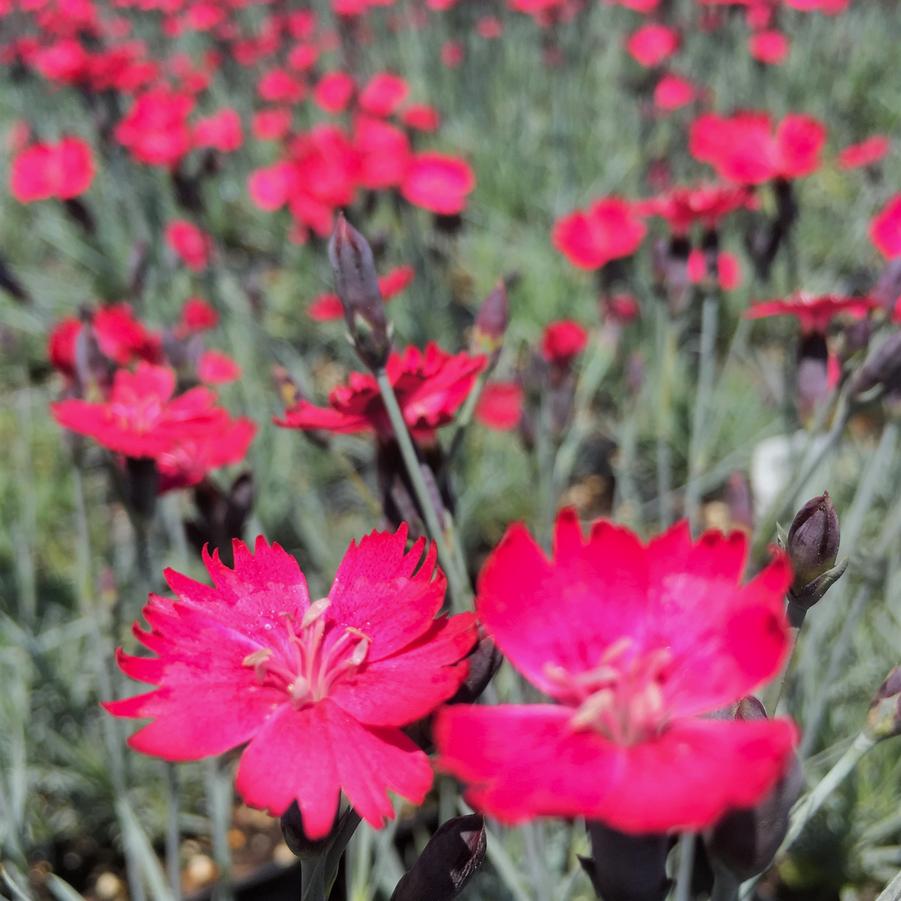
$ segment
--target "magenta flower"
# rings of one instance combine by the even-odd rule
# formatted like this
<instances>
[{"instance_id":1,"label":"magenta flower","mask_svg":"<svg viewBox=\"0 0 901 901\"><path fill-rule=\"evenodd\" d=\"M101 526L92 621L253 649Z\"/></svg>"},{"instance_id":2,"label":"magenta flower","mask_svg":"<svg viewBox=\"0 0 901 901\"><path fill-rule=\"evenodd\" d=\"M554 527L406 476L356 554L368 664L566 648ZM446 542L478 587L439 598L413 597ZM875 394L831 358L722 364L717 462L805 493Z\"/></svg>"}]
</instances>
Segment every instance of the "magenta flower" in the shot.
<instances>
[{"instance_id":1,"label":"magenta flower","mask_svg":"<svg viewBox=\"0 0 901 901\"><path fill-rule=\"evenodd\" d=\"M436 551L421 539L406 552L406 525L393 534L374 532L349 546L327 597L313 601L298 562L279 546L258 537L254 555L241 541L234 541L234 569L227 568L216 554L203 556L214 585L210 587L169 569L164 574L176 600L151 595L144 612L150 630L134 625L135 636L156 656L140 657L118 652L119 665L129 677L157 686L150 692L104 705L114 715L152 720L128 740L135 750L171 761L196 760L246 745L238 767L236 789L247 803L280 816L296 800L309 838L324 838L333 824L341 791L362 817L377 829L394 816L388 790L420 804L434 778L427 756L400 729L426 715L456 692L468 670L463 659L476 639L472 615L436 618L445 595L445 577L436 564Z\"/></svg>"}]
</instances>

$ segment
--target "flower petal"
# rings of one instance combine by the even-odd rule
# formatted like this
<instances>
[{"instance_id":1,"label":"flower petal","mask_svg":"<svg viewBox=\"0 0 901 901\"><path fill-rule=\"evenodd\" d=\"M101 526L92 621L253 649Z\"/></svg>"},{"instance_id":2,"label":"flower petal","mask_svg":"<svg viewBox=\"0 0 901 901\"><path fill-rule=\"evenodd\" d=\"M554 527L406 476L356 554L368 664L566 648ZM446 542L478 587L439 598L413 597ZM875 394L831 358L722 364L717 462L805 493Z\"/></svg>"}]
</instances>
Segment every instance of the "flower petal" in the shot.
<instances>
[{"instance_id":1,"label":"flower petal","mask_svg":"<svg viewBox=\"0 0 901 901\"><path fill-rule=\"evenodd\" d=\"M371 639L367 659L371 663L392 654L422 636L430 627L443 602L446 584L445 576L437 566L437 549L432 543L423 557L425 542L421 538L406 552L407 527L403 524L395 533L373 532L350 545L337 571L329 596L331 602L328 617L335 622L361 630Z\"/></svg>"},{"instance_id":2,"label":"flower petal","mask_svg":"<svg viewBox=\"0 0 901 901\"><path fill-rule=\"evenodd\" d=\"M297 711L286 705L266 724L242 755L236 781L238 791L247 803L279 815L296 799L303 816L305 833L313 840L328 835L337 809L339 789L343 789L351 805L374 827L380 828L386 819L393 817L393 807L387 793L391 789L414 803L421 803L432 782L432 771L427 756L397 729L368 729L328 700Z\"/></svg>"},{"instance_id":3,"label":"flower petal","mask_svg":"<svg viewBox=\"0 0 901 901\"><path fill-rule=\"evenodd\" d=\"M343 710L361 721L371 725L405 725L425 716L455 693L466 676L468 667L464 659L476 639L475 617L469 613L436 620L430 630L413 644L390 656L368 665L357 673L336 683L330 696Z\"/></svg>"},{"instance_id":4,"label":"flower petal","mask_svg":"<svg viewBox=\"0 0 901 901\"><path fill-rule=\"evenodd\" d=\"M549 562L524 526L517 524L511 527L484 566L479 581L477 608L481 621L506 656L534 685L551 694L556 685L545 677L547 663L557 664L575 673L596 667L604 650L622 636L636 634L646 608L646 570L644 549L634 534L604 521L596 524L586 542L569 512L563 512L558 523L556 538L558 558Z\"/></svg>"},{"instance_id":5,"label":"flower petal","mask_svg":"<svg viewBox=\"0 0 901 901\"><path fill-rule=\"evenodd\" d=\"M447 708L439 713L434 732L440 755L439 766L469 783L467 797L474 807L511 824L537 816L582 816L605 823L621 831L638 834L683 829L699 830L712 824L729 809L754 805L784 772L796 735L788 721L729 722L710 720L678 720L658 738L627 747L615 745L594 731L573 731L569 724L571 713L565 707L545 705Z\"/></svg>"}]
</instances>

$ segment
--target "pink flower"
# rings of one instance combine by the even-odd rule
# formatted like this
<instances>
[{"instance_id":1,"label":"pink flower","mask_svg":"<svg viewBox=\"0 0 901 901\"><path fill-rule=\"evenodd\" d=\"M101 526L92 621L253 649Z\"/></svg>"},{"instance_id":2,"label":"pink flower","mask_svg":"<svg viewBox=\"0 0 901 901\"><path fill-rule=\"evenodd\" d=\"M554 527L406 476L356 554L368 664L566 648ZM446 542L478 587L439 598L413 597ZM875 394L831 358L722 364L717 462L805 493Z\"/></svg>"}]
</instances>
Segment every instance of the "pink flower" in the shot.
<instances>
[{"instance_id":1,"label":"pink flower","mask_svg":"<svg viewBox=\"0 0 901 901\"><path fill-rule=\"evenodd\" d=\"M197 365L197 376L202 383L209 385L223 384L237 380L241 377L241 370L238 364L229 356L223 352L211 349L204 351L201 355Z\"/></svg>"},{"instance_id":2,"label":"pink flower","mask_svg":"<svg viewBox=\"0 0 901 901\"><path fill-rule=\"evenodd\" d=\"M575 266L585 269L596 269L613 260L631 255L638 248L646 233L646 226L631 203L621 198L612 197L599 200L585 211L577 210L555 222L552 237L553 245Z\"/></svg>"},{"instance_id":3,"label":"pink flower","mask_svg":"<svg viewBox=\"0 0 901 901\"><path fill-rule=\"evenodd\" d=\"M325 111L331 113L338 113L346 109L353 95L355 88L354 80L351 76L343 72L332 72L324 75L316 84L313 95L315 102Z\"/></svg>"},{"instance_id":4,"label":"pink flower","mask_svg":"<svg viewBox=\"0 0 901 901\"><path fill-rule=\"evenodd\" d=\"M746 112L729 117L707 114L698 117L692 125L690 133L690 151L697 160L711 164L722 178L742 184L759 184L776 178L791 179L809 175L820 166L820 153L826 137L825 127L814 118L790 113L774 128L768 113Z\"/></svg>"},{"instance_id":5,"label":"pink flower","mask_svg":"<svg viewBox=\"0 0 901 901\"><path fill-rule=\"evenodd\" d=\"M90 188L95 172L94 162L90 146L80 138L66 137L54 144L37 143L20 151L13 160L10 185L13 196L20 202L27 203L51 198L68 199L81 195Z\"/></svg>"},{"instance_id":6,"label":"pink flower","mask_svg":"<svg viewBox=\"0 0 901 901\"><path fill-rule=\"evenodd\" d=\"M257 428L254 422L244 417L229 421L225 419L215 432L209 432L179 441L156 457L156 464L160 479L159 493L190 487L201 483L211 470L240 462L246 457L248 449L256 433Z\"/></svg>"},{"instance_id":7,"label":"pink flower","mask_svg":"<svg viewBox=\"0 0 901 901\"><path fill-rule=\"evenodd\" d=\"M315 840L328 834L337 813L340 793L376 829L394 816L389 790L416 804L422 803L434 777L427 757L400 728L425 716L456 692L467 672L463 659L476 638L472 616L436 617L445 596L445 578L436 565L436 551L421 539L405 552L407 529L403 525L395 534L374 532L348 548L327 597L313 601L298 563L279 546L258 537L254 555L241 541L234 541L234 570L224 566L216 554L203 556L214 585L210 587L169 569L164 573L176 600L151 595L144 612L150 631L134 626L135 635L155 656L140 657L118 652L119 665L128 676L156 687L145 694L104 705L113 715L152 720L128 740L134 749L172 761L196 760L246 745L237 770L237 791L248 804L281 815L295 800L300 806L307 835Z\"/></svg>"},{"instance_id":8,"label":"pink flower","mask_svg":"<svg viewBox=\"0 0 901 901\"><path fill-rule=\"evenodd\" d=\"M369 80L360 93L359 102L360 109L365 113L378 117L386 117L393 114L404 101L409 93L409 86L403 78L386 72L381 72L376 74Z\"/></svg>"},{"instance_id":9,"label":"pink flower","mask_svg":"<svg viewBox=\"0 0 901 901\"><path fill-rule=\"evenodd\" d=\"M653 67L658 66L675 53L680 43L680 36L677 30L655 23L650 23L641 27L630 36L627 42L627 49L631 56L641 65L647 67Z\"/></svg>"},{"instance_id":10,"label":"pink flower","mask_svg":"<svg viewBox=\"0 0 901 901\"><path fill-rule=\"evenodd\" d=\"M870 238L875 247L888 259L893 259L901 255L901 192L890 199L885 206L873 219L870 226Z\"/></svg>"},{"instance_id":11,"label":"pink flower","mask_svg":"<svg viewBox=\"0 0 901 901\"><path fill-rule=\"evenodd\" d=\"M218 313L207 301L200 297L191 297L186 300L182 310L180 321L176 332L181 336L215 328L219 320Z\"/></svg>"},{"instance_id":12,"label":"pink flower","mask_svg":"<svg viewBox=\"0 0 901 901\"><path fill-rule=\"evenodd\" d=\"M485 385L477 404L475 412L475 419L492 430L507 431L514 429L519 425L522 415L524 396L522 387L517 382L491 382Z\"/></svg>"},{"instance_id":13,"label":"pink flower","mask_svg":"<svg viewBox=\"0 0 901 901\"><path fill-rule=\"evenodd\" d=\"M697 86L689 80L673 73L665 73L654 88L654 104L657 109L664 111L671 111L685 106L693 102L698 96L699 92Z\"/></svg>"},{"instance_id":14,"label":"pink flower","mask_svg":"<svg viewBox=\"0 0 901 901\"><path fill-rule=\"evenodd\" d=\"M583 326L574 320L560 320L547 325L544 330L541 342L541 355L549 363L562 366L568 366L585 348L588 338L588 334Z\"/></svg>"},{"instance_id":15,"label":"pink flower","mask_svg":"<svg viewBox=\"0 0 901 901\"><path fill-rule=\"evenodd\" d=\"M59 424L75 432L92 438L99 444L114 452L137 458L154 458L173 449L179 442L213 433L227 421L227 412L215 406L216 397L209 389L199 386L173 398L177 378L172 368L139 362L134 372L122 369L115 373L112 390L108 399L99 403L76 399L68 399L51 405L52 414Z\"/></svg>"},{"instance_id":16,"label":"pink flower","mask_svg":"<svg viewBox=\"0 0 901 901\"><path fill-rule=\"evenodd\" d=\"M208 266L212 242L210 237L202 230L192 223L186 220L175 220L168 225L166 231L166 239L169 246L189 269L196 271L202 271Z\"/></svg>"},{"instance_id":17,"label":"pink flower","mask_svg":"<svg viewBox=\"0 0 901 901\"><path fill-rule=\"evenodd\" d=\"M196 147L208 147L218 150L223 153L230 153L240 148L243 142L243 136L240 118L236 110L228 107L210 116L198 120L194 127L194 142Z\"/></svg>"},{"instance_id":18,"label":"pink flower","mask_svg":"<svg viewBox=\"0 0 901 901\"><path fill-rule=\"evenodd\" d=\"M708 532L694 543L685 521L645 545L629 530L603 521L595 523L586 539L571 509L557 518L553 557L547 557L522 525L513 525L482 568L476 608L483 627L516 670L557 703L444 708L434 727L440 766L465 781L472 806L510 824L538 816L583 816L632 834L705 829L731 809L749 807L761 799L785 771L795 739L795 728L786 720L735 721L700 717L731 704L777 674L791 643L782 605L791 579L790 566L781 554L750 583L739 583L748 556L745 535Z\"/></svg>"},{"instance_id":19,"label":"pink flower","mask_svg":"<svg viewBox=\"0 0 901 901\"><path fill-rule=\"evenodd\" d=\"M787 58L790 50L790 41L784 33L776 29L766 29L755 32L749 39L749 51L751 56L759 62L772 65L782 64Z\"/></svg>"},{"instance_id":20,"label":"pink flower","mask_svg":"<svg viewBox=\"0 0 901 901\"><path fill-rule=\"evenodd\" d=\"M409 105L404 111L402 116L404 124L410 128L420 131L431 132L437 130L440 124L440 114L431 106L423 104Z\"/></svg>"},{"instance_id":21,"label":"pink flower","mask_svg":"<svg viewBox=\"0 0 901 901\"><path fill-rule=\"evenodd\" d=\"M863 318L872 310L877 309L880 305L878 301L869 297L853 297L834 295L814 295L803 292L797 292L788 298L757 302L744 313L745 317L751 319L785 315L796 316L804 333L814 332L825 333L833 318L844 314L856 319Z\"/></svg>"},{"instance_id":22,"label":"pink flower","mask_svg":"<svg viewBox=\"0 0 901 901\"><path fill-rule=\"evenodd\" d=\"M189 94L176 92L166 88L154 88L138 98L132 107L116 128L116 138L141 163L173 167L192 149L192 132L187 120L194 105L194 100Z\"/></svg>"},{"instance_id":23,"label":"pink flower","mask_svg":"<svg viewBox=\"0 0 901 901\"><path fill-rule=\"evenodd\" d=\"M429 343L424 350L411 346L402 353L391 353L386 370L407 424L416 437L427 439L435 429L449 423L470 392L478 375L486 365L486 357L463 354L452 355L442 350L437 344ZM375 378L370 373L350 373L347 383L334 389L329 396L329 407L320 408L304 400L300 400L275 422L278 426L308 430L321 430L347 434L374 430L380 436L390 437L393 433Z\"/></svg>"},{"instance_id":24,"label":"pink flower","mask_svg":"<svg viewBox=\"0 0 901 901\"><path fill-rule=\"evenodd\" d=\"M401 186L401 193L408 202L441 215L452 215L460 213L465 208L467 195L474 189L476 182L474 173L466 162L458 158L434 152L424 152L414 156Z\"/></svg>"},{"instance_id":25,"label":"pink flower","mask_svg":"<svg viewBox=\"0 0 901 901\"><path fill-rule=\"evenodd\" d=\"M839 166L844 169L851 169L871 165L883 159L890 149L890 140L887 136L878 135L869 138L861 142L848 146L841 151L838 158Z\"/></svg>"}]
</instances>

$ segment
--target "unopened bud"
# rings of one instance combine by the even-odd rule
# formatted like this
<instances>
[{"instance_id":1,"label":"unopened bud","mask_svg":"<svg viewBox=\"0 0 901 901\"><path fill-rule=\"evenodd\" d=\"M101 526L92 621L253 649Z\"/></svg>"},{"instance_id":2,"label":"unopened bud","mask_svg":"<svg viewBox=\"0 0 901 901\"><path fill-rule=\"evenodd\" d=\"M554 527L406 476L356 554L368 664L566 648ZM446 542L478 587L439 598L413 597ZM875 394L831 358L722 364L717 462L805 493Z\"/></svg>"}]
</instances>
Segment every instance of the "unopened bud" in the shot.
<instances>
[{"instance_id":1,"label":"unopened bud","mask_svg":"<svg viewBox=\"0 0 901 901\"><path fill-rule=\"evenodd\" d=\"M473 703L479 698L502 663L503 658L491 638L482 634L468 657L467 662L469 667L467 675L457 692L447 703Z\"/></svg>"},{"instance_id":2,"label":"unopened bud","mask_svg":"<svg viewBox=\"0 0 901 901\"><path fill-rule=\"evenodd\" d=\"M787 772L754 808L733 810L726 814L706 836L707 849L713 860L723 865L741 880L749 879L768 868L788 831L790 809L800 794L803 784L803 775L799 759L794 755ZM735 721L753 721L766 719L766 712L761 702L752 695L739 700L734 716Z\"/></svg>"},{"instance_id":3,"label":"unopened bud","mask_svg":"<svg viewBox=\"0 0 901 901\"><path fill-rule=\"evenodd\" d=\"M853 396L863 394L878 386L888 391L901 388L901 332L894 332L873 351L854 375L851 387Z\"/></svg>"},{"instance_id":4,"label":"unopened bud","mask_svg":"<svg viewBox=\"0 0 901 901\"><path fill-rule=\"evenodd\" d=\"M663 901L668 892L670 883L666 873L666 860L670 845L668 835L634 835L622 833L598 822L587 823L592 847L592 859L579 859L598 895L606 901Z\"/></svg>"},{"instance_id":5,"label":"unopened bud","mask_svg":"<svg viewBox=\"0 0 901 901\"><path fill-rule=\"evenodd\" d=\"M350 337L361 360L373 370L381 369L388 359L391 343L390 330L379 285L371 247L362 234L352 227L340 213L328 246L328 254L334 275L336 291L342 303Z\"/></svg>"},{"instance_id":6,"label":"unopened bud","mask_svg":"<svg viewBox=\"0 0 901 901\"><path fill-rule=\"evenodd\" d=\"M502 279L482 302L475 319L472 335L472 349L474 353L494 354L500 349L508 323L509 308L507 291Z\"/></svg>"},{"instance_id":7,"label":"unopened bud","mask_svg":"<svg viewBox=\"0 0 901 901\"><path fill-rule=\"evenodd\" d=\"M801 599L807 587L834 567L840 545L840 529L837 515L828 493L808 500L795 516L786 538L786 550L792 565L794 578L790 591L795 598Z\"/></svg>"},{"instance_id":8,"label":"unopened bud","mask_svg":"<svg viewBox=\"0 0 901 901\"><path fill-rule=\"evenodd\" d=\"M426 845L413 867L401 878L391 897L391 901L420 901L425 898L431 901L451 901L458 896L483 863L486 855L487 839L483 818L476 813L452 818L441 825Z\"/></svg>"},{"instance_id":9,"label":"unopened bud","mask_svg":"<svg viewBox=\"0 0 901 901\"><path fill-rule=\"evenodd\" d=\"M873 740L879 741L901 734L901 666L896 666L891 671L875 694L870 706L867 719L867 732Z\"/></svg>"}]
</instances>

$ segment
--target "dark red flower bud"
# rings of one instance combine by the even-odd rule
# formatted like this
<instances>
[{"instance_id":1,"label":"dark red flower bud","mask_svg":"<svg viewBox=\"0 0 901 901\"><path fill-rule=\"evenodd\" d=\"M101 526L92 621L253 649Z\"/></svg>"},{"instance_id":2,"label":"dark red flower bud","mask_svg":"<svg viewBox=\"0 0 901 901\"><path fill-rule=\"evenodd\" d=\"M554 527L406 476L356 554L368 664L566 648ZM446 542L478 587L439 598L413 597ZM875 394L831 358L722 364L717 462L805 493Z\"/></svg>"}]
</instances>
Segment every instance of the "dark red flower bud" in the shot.
<instances>
[{"instance_id":1,"label":"dark red flower bud","mask_svg":"<svg viewBox=\"0 0 901 901\"><path fill-rule=\"evenodd\" d=\"M391 901L420 901L427 898L431 901L451 901L458 896L482 864L486 856L487 840L483 818L475 813L453 818L441 825L429 841L413 867L401 878L391 897Z\"/></svg>"},{"instance_id":2,"label":"dark red flower bud","mask_svg":"<svg viewBox=\"0 0 901 901\"><path fill-rule=\"evenodd\" d=\"M870 705L867 720L867 731L871 738L878 741L896 736L901 734L901 666L896 666L890 672L876 693Z\"/></svg>"},{"instance_id":3,"label":"dark red flower bud","mask_svg":"<svg viewBox=\"0 0 901 901\"><path fill-rule=\"evenodd\" d=\"M481 695L503 662L503 658L492 639L486 635L480 635L480 639L474 647L467 659L469 666L467 677L461 685L457 692L447 703L474 703Z\"/></svg>"},{"instance_id":4,"label":"dark red flower bud","mask_svg":"<svg viewBox=\"0 0 901 901\"><path fill-rule=\"evenodd\" d=\"M786 541L786 548L794 573L794 579L790 590L799 600L806 587L835 566L840 542L840 529L837 515L828 493L823 494L808 501L797 513L790 527Z\"/></svg>"},{"instance_id":5,"label":"dark red flower bud","mask_svg":"<svg viewBox=\"0 0 901 901\"><path fill-rule=\"evenodd\" d=\"M803 775L799 759L794 757L787 772L767 796L753 808L736 810L726 814L706 836L707 849L713 859L727 868L740 880L748 879L762 872L770 865L788 830L790 810L800 794L803 784ZM736 720L758 720L766 718L765 708L756 697L744 697L738 704L734 716Z\"/></svg>"},{"instance_id":6,"label":"dark red flower bud","mask_svg":"<svg viewBox=\"0 0 901 901\"><path fill-rule=\"evenodd\" d=\"M873 351L854 375L851 387L853 395L860 395L879 385L889 391L901 388L901 332L894 332Z\"/></svg>"},{"instance_id":7,"label":"dark red flower bud","mask_svg":"<svg viewBox=\"0 0 901 901\"><path fill-rule=\"evenodd\" d=\"M505 283L501 279L497 285L487 296L481 304L475 319L472 335L472 351L476 353L493 354L499 350L508 324L508 297Z\"/></svg>"},{"instance_id":8,"label":"dark red flower bud","mask_svg":"<svg viewBox=\"0 0 901 901\"><path fill-rule=\"evenodd\" d=\"M670 884L666 874L666 859L671 844L667 835L630 835L622 833L598 822L589 822L588 829L592 846L592 860L580 860L599 896L606 901L661 901L666 897Z\"/></svg>"},{"instance_id":9,"label":"dark red flower bud","mask_svg":"<svg viewBox=\"0 0 901 901\"><path fill-rule=\"evenodd\" d=\"M346 322L357 353L366 365L375 370L381 369L388 359L391 345L390 329L385 313L384 301L380 290L371 247L362 234L354 229L340 213L328 246L328 254L334 275L336 291L342 303Z\"/></svg>"}]
</instances>

